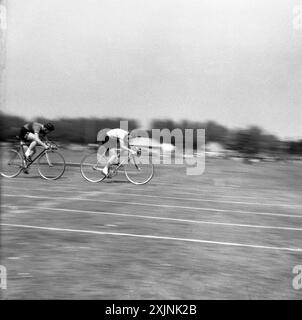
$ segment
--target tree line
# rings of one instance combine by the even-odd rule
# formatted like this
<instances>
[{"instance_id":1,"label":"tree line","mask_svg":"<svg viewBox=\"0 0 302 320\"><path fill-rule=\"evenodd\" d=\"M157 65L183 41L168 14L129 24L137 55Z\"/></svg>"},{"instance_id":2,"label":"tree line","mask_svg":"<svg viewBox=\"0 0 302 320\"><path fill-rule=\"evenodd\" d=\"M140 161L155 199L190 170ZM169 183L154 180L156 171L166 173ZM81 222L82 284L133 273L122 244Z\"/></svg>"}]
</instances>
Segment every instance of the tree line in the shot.
<instances>
[{"instance_id":1,"label":"tree line","mask_svg":"<svg viewBox=\"0 0 302 320\"><path fill-rule=\"evenodd\" d=\"M122 118L104 118L100 119L96 118L69 118L49 119L38 117L32 120L43 124L49 122L53 123L55 127L55 131L50 134L50 135L53 140L69 143L77 143L81 144L90 143L95 143L97 139L99 129L114 128L120 127L120 121L127 120L129 129L130 130L136 129L138 125L136 121ZM0 113L0 141L8 141L15 138L19 133L21 127L26 123L30 122L29 120L19 117Z\"/></svg>"},{"instance_id":2,"label":"tree line","mask_svg":"<svg viewBox=\"0 0 302 320\"><path fill-rule=\"evenodd\" d=\"M151 127L158 129L168 129L172 131L176 128L180 129L184 132L185 129L205 129L205 135L206 143L212 142L216 142L222 145L225 149L237 151L242 154L251 155L262 153L273 155L278 155L282 153L297 155L302 155L302 139L299 141L283 141L271 134L267 133L262 129L256 126L238 129L230 129L213 121L201 122L184 120L178 122L170 120L156 119L152 121ZM86 118L59 118L50 121L55 125L56 129L51 135L53 139L61 142L85 144L90 143L95 143L98 131L107 128L115 128L120 126L120 121L124 120L128 120L128 127L130 131L139 127L139 123L135 119L112 118ZM21 117L10 115L0 112L0 141L8 141L18 135L20 128L29 121ZM33 120L42 123L49 122L49 120L44 118L39 117ZM194 147L198 141L194 140Z\"/></svg>"},{"instance_id":3,"label":"tree line","mask_svg":"<svg viewBox=\"0 0 302 320\"><path fill-rule=\"evenodd\" d=\"M153 120L152 124L152 128L160 128L158 129L167 128L173 131L173 128L179 128L184 131L186 128L197 129L201 128L205 129L205 137L206 143L215 142L220 144L224 149L236 151L247 156L252 155L256 155L262 153L268 154L273 156L277 156L283 154L302 155L302 139L299 141L283 141L274 135L267 133L259 127L255 126L251 126L247 128L234 129L230 129L213 121L202 122L184 121L177 122L169 120Z\"/></svg>"}]
</instances>

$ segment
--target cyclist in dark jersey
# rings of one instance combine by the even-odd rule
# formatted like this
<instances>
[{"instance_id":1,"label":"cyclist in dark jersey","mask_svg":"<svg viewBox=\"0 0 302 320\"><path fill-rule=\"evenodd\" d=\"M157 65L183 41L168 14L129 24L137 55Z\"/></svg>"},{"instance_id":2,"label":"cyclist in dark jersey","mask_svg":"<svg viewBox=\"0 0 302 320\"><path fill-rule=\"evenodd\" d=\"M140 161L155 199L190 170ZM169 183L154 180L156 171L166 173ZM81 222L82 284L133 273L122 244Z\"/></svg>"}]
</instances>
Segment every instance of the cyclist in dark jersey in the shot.
<instances>
[{"instance_id":1,"label":"cyclist in dark jersey","mask_svg":"<svg viewBox=\"0 0 302 320\"><path fill-rule=\"evenodd\" d=\"M45 137L48 133L54 130L54 126L52 123L48 123L44 125L36 122L31 122L33 123L28 123L23 126L20 130L20 132L19 136L22 142L30 142L30 144L28 148L25 153L25 156L27 160L31 160L31 156L36 152L35 148L37 144L42 146L46 149L49 149L48 145L41 141L40 136L41 136Z\"/></svg>"}]
</instances>

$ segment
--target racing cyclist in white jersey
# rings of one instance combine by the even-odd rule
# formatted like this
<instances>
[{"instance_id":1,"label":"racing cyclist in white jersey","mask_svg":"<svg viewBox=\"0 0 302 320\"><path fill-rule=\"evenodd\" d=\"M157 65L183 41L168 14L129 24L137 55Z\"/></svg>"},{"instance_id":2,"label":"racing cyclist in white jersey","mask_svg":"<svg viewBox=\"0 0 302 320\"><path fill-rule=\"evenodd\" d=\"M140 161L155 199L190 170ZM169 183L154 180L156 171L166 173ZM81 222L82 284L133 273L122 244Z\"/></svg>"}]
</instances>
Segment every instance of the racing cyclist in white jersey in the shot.
<instances>
[{"instance_id":1,"label":"racing cyclist in white jersey","mask_svg":"<svg viewBox=\"0 0 302 320\"><path fill-rule=\"evenodd\" d=\"M118 147L120 147L121 151L128 152L131 154L136 154L136 151L132 150L129 145L129 139L133 138L129 133L128 131L118 128L114 129L112 129L106 132L106 135L104 140L102 141L101 145L107 144L106 145L108 151L109 149L109 159L107 163L103 169L100 171L106 176L108 176L109 171L109 167L113 164L118 162L118 158L119 158L117 150Z\"/></svg>"}]
</instances>

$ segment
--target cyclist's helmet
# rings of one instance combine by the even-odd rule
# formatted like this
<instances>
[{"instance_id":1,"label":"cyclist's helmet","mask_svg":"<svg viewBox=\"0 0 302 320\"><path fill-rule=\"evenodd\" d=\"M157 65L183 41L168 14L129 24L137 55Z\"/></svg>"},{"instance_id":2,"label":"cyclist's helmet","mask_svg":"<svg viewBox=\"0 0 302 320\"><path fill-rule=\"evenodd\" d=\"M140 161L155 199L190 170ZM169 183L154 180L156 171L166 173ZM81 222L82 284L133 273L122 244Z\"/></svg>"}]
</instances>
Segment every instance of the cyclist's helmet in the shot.
<instances>
[{"instance_id":1,"label":"cyclist's helmet","mask_svg":"<svg viewBox=\"0 0 302 320\"><path fill-rule=\"evenodd\" d=\"M55 128L53 124L51 123L47 123L44 125L45 129L47 129L49 131L54 131Z\"/></svg>"}]
</instances>

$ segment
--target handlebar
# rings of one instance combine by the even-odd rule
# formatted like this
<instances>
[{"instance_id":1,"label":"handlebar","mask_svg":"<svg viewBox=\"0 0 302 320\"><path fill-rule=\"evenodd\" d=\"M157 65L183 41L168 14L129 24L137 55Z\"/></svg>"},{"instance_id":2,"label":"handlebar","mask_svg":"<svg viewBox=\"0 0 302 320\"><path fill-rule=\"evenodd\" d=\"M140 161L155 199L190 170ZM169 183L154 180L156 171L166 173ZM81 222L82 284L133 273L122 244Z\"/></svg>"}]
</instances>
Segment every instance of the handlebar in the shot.
<instances>
[{"instance_id":1,"label":"handlebar","mask_svg":"<svg viewBox=\"0 0 302 320\"><path fill-rule=\"evenodd\" d=\"M56 143L49 141L45 142L44 143L48 146L50 146L48 147L52 150L58 149L58 145Z\"/></svg>"},{"instance_id":2,"label":"handlebar","mask_svg":"<svg viewBox=\"0 0 302 320\"><path fill-rule=\"evenodd\" d=\"M141 149L142 148L137 147L133 147L133 145L131 149L136 152L136 155L139 156L140 156L142 152Z\"/></svg>"},{"instance_id":3,"label":"handlebar","mask_svg":"<svg viewBox=\"0 0 302 320\"><path fill-rule=\"evenodd\" d=\"M130 149L133 151L135 151L137 156L140 156L142 152L141 148L133 145L130 145ZM126 152L122 150L124 149L118 148L116 149L118 153L119 156L121 152ZM128 152L129 155L132 155L130 154L132 153Z\"/></svg>"}]
</instances>

